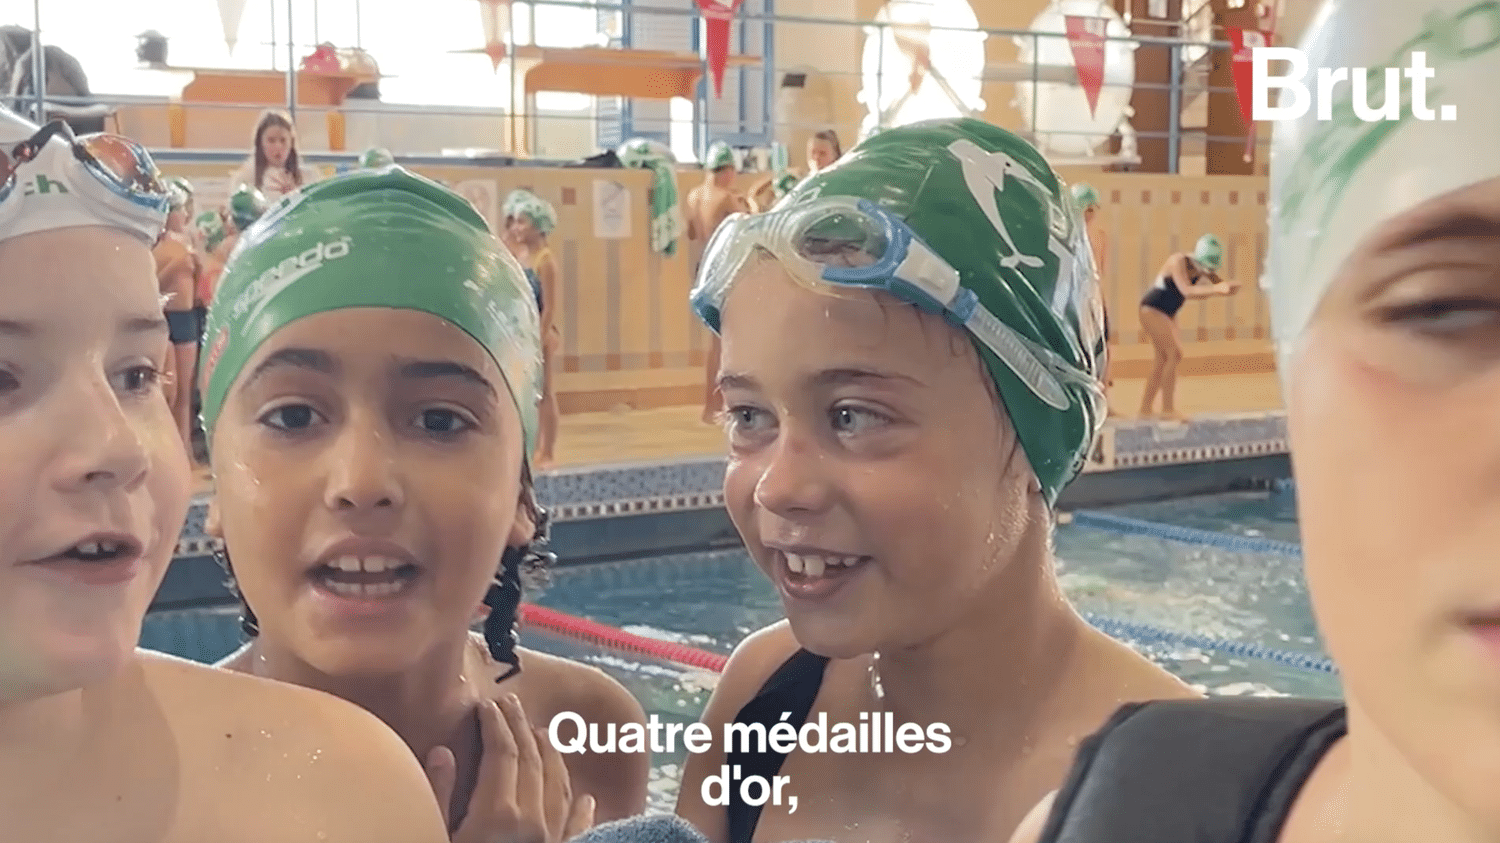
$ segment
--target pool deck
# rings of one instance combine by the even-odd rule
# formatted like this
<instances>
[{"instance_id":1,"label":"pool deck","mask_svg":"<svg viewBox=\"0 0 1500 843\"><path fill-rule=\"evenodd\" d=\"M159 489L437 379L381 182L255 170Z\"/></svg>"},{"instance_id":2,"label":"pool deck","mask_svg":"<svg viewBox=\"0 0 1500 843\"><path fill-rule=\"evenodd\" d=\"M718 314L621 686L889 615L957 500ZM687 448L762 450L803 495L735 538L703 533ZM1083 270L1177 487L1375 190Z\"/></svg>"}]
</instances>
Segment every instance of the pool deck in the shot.
<instances>
[{"instance_id":1,"label":"pool deck","mask_svg":"<svg viewBox=\"0 0 1500 843\"><path fill-rule=\"evenodd\" d=\"M558 467L538 476L538 494L558 522L713 509L722 506L723 432L700 421L697 407L670 407L614 413L583 413L564 416L559 436ZM1178 382L1178 409L1191 418L1187 424L1132 419L1126 416L1110 419L1085 473L1104 473L1163 466L1183 466L1286 454L1285 426L1278 381L1273 373L1185 376ZM211 484L203 477L178 549L178 556L202 556L214 544L202 531L204 505ZM1111 404L1119 410L1133 411L1138 405L1144 382L1123 378L1111 392Z\"/></svg>"}]
</instances>

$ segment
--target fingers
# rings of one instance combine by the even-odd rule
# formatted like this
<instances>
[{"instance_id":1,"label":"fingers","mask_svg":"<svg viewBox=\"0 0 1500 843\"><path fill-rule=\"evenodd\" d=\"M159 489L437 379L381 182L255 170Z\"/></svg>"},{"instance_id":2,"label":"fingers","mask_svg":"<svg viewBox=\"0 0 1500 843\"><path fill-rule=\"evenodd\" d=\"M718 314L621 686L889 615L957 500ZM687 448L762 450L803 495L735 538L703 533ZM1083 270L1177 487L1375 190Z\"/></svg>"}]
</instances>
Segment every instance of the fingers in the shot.
<instances>
[{"instance_id":1,"label":"fingers","mask_svg":"<svg viewBox=\"0 0 1500 843\"><path fill-rule=\"evenodd\" d=\"M445 827L451 828L450 821L450 813L453 790L456 782L456 763L453 753L447 747L439 746L430 752L424 762L424 768L440 808Z\"/></svg>"},{"instance_id":2,"label":"fingers","mask_svg":"<svg viewBox=\"0 0 1500 843\"><path fill-rule=\"evenodd\" d=\"M526 718L519 699L514 694L505 696L500 707L515 737L518 773L514 787L516 804L523 814L534 818L545 826L548 817L543 764L536 736Z\"/></svg>"},{"instance_id":3,"label":"fingers","mask_svg":"<svg viewBox=\"0 0 1500 843\"><path fill-rule=\"evenodd\" d=\"M544 786L544 806L547 825L552 841L564 840L573 835L564 833L571 818L571 812L576 806L569 773L560 752L553 746L545 731L539 728L534 731L540 753Z\"/></svg>"},{"instance_id":4,"label":"fingers","mask_svg":"<svg viewBox=\"0 0 1500 843\"><path fill-rule=\"evenodd\" d=\"M477 713L480 721L481 745L481 757L475 789L461 832L473 831L477 835L487 834L498 824L511 828L518 813L515 796L518 776L518 754L515 736L500 707L491 700L479 704ZM480 835L475 839L486 839Z\"/></svg>"},{"instance_id":5,"label":"fingers","mask_svg":"<svg viewBox=\"0 0 1500 843\"><path fill-rule=\"evenodd\" d=\"M573 801L560 841L567 841L593 827L596 807L596 802L593 796L584 794Z\"/></svg>"}]
</instances>

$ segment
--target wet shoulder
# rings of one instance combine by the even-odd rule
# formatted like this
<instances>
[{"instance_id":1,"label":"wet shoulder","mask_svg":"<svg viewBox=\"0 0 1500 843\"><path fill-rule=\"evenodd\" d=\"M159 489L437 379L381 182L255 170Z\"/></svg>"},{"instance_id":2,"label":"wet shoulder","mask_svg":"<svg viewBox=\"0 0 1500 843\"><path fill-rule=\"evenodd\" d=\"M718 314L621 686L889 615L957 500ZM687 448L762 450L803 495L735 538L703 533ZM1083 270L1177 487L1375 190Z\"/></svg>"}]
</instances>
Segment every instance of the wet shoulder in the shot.
<instances>
[{"instance_id":1,"label":"wet shoulder","mask_svg":"<svg viewBox=\"0 0 1500 843\"><path fill-rule=\"evenodd\" d=\"M244 807L246 815L235 819L264 829L263 839L309 839L407 843L446 840L429 786L419 764L403 742L373 716L351 704L321 692L155 654L140 655L147 686L176 735L184 782L206 803L219 799L231 814Z\"/></svg>"},{"instance_id":2,"label":"wet shoulder","mask_svg":"<svg viewBox=\"0 0 1500 843\"><path fill-rule=\"evenodd\" d=\"M732 652L716 687L710 707L716 721L731 722L742 707L752 699L779 668L800 649L787 621L783 620L750 634ZM709 721L709 715L705 714L705 721Z\"/></svg>"},{"instance_id":3,"label":"wet shoulder","mask_svg":"<svg viewBox=\"0 0 1500 843\"><path fill-rule=\"evenodd\" d=\"M546 653L522 648L520 652L525 689L524 697L530 697L528 708L536 707L533 716L544 714L549 718L561 712L574 712L589 722L645 722L644 712L639 702L620 682L596 667ZM506 682L497 686L496 696L507 691Z\"/></svg>"}]
</instances>

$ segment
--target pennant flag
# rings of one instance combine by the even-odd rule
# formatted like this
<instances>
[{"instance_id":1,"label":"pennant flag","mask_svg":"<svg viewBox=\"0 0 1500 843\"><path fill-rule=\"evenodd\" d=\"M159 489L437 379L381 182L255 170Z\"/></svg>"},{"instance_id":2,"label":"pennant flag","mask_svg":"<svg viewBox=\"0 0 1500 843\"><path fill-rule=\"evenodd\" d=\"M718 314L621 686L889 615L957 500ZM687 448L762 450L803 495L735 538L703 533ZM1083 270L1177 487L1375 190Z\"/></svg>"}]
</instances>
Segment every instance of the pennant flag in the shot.
<instances>
[{"instance_id":1,"label":"pennant flag","mask_svg":"<svg viewBox=\"0 0 1500 843\"><path fill-rule=\"evenodd\" d=\"M246 0L217 0L225 42L231 55L236 45L244 11L246 4Z\"/></svg>"},{"instance_id":2,"label":"pennant flag","mask_svg":"<svg viewBox=\"0 0 1500 843\"><path fill-rule=\"evenodd\" d=\"M497 71L500 64L506 56L506 45L511 25L511 17L510 0L479 0L482 27L484 38L484 53L492 60L492 69Z\"/></svg>"},{"instance_id":3,"label":"pennant flag","mask_svg":"<svg viewBox=\"0 0 1500 843\"><path fill-rule=\"evenodd\" d=\"M716 98L722 97L723 78L726 70L729 45L730 25L743 0L696 0L705 23L705 53L712 78Z\"/></svg>"},{"instance_id":4,"label":"pennant flag","mask_svg":"<svg viewBox=\"0 0 1500 843\"><path fill-rule=\"evenodd\" d=\"M1272 35L1268 31L1230 27L1227 30L1232 48L1232 69L1238 105L1246 131L1244 159L1247 163L1253 159L1252 153L1256 138L1253 116L1253 50L1270 46Z\"/></svg>"},{"instance_id":5,"label":"pennant flag","mask_svg":"<svg viewBox=\"0 0 1500 843\"><path fill-rule=\"evenodd\" d=\"M1105 38L1108 19L1101 17L1069 16L1065 17L1067 36L1072 53L1079 82L1087 98L1091 114L1095 112L1103 81L1105 58Z\"/></svg>"}]
</instances>

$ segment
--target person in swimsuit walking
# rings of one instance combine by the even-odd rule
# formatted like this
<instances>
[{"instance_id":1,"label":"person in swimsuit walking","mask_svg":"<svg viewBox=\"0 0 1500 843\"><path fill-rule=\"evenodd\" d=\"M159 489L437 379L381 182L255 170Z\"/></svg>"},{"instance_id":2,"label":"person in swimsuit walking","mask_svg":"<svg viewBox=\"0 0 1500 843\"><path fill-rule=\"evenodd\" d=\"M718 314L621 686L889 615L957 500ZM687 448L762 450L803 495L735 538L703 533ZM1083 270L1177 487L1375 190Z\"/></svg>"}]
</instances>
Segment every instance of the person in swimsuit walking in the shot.
<instances>
[{"instance_id":1,"label":"person in swimsuit walking","mask_svg":"<svg viewBox=\"0 0 1500 843\"><path fill-rule=\"evenodd\" d=\"M1338 667L1342 699L1232 698L1131 707L1085 745L1054 810L1039 808L1015 843L1096 843L1210 841L1250 843L1492 843L1500 839L1500 526L1500 271L1500 110L1494 98L1500 51L1481 37L1462 57L1428 58L1442 84L1441 101L1467 123L1426 119L1408 112L1359 139L1343 136L1352 111L1347 87L1329 104L1335 123L1309 113L1275 125L1270 153L1268 251L1263 277L1285 402L1307 588L1323 645ZM1495 31L1462 26L1466 20L1496 24L1496 10L1464 0L1336 0L1313 10L1300 49L1310 67L1407 67L1432 44L1413 33ZM1365 143L1355 163L1325 146L1335 138Z\"/></svg>"},{"instance_id":2,"label":"person in swimsuit walking","mask_svg":"<svg viewBox=\"0 0 1500 843\"><path fill-rule=\"evenodd\" d=\"M556 228L556 211L550 203L527 191L517 191L508 196L505 210L506 242L525 270L541 315L543 350L542 398L539 407L539 425L534 465L540 470L554 463L560 416L555 390L556 359L561 349L560 334L556 321L557 266L547 239Z\"/></svg>"},{"instance_id":3,"label":"person in swimsuit walking","mask_svg":"<svg viewBox=\"0 0 1500 843\"><path fill-rule=\"evenodd\" d=\"M772 212L728 218L710 244L691 300L698 315L720 335L729 460L724 485L726 506L753 560L780 593L787 619L751 635L736 648L702 718L715 736L730 722L750 724L858 723L874 711L916 725L947 724L948 752L776 753L717 746L686 761L677 810L716 843L821 839L850 843L1003 841L1038 798L1060 784L1077 742L1126 700L1192 695L1176 678L1086 624L1061 594L1050 549L1056 497L1083 464L1105 416L1097 363L1102 317L1083 230L1065 186L1034 147L1007 131L967 118L890 128L860 144L839 163L798 185ZM738 765L744 775L787 776L799 804L753 806L732 786L727 808L707 803L701 785L724 764Z\"/></svg>"},{"instance_id":4,"label":"person in swimsuit walking","mask_svg":"<svg viewBox=\"0 0 1500 843\"><path fill-rule=\"evenodd\" d=\"M1218 238L1210 233L1199 238L1192 254L1173 253L1163 265L1156 279L1143 296L1139 311L1141 324L1153 347L1154 355L1152 370L1146 381L1140 412L1142 418L1153 418L1153 409L1158 393L1161 398L1161 417L1177 421L1187 420L1175 409L1175 391L1178 367L1183 355L1175 317L1187 300L1234 293L1238 286L1223 280L1217 274L1223 263L1223 248Z\"/></svg>"}]
</instances>

